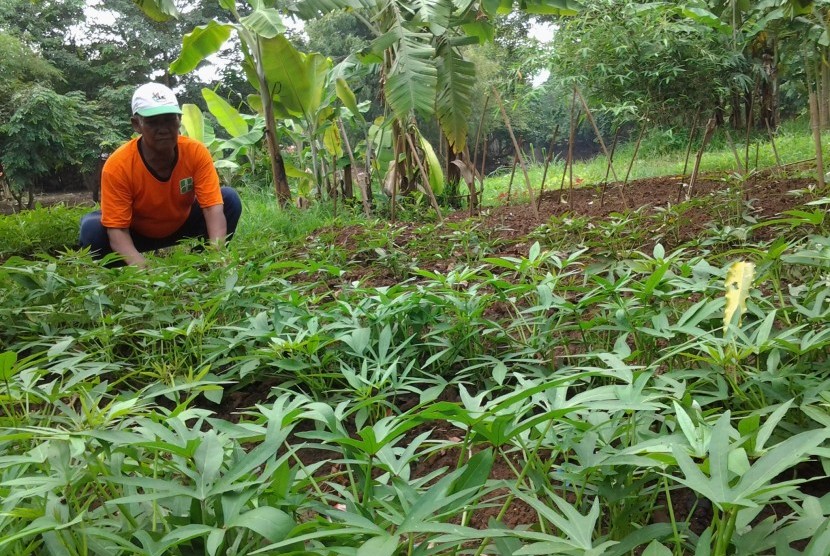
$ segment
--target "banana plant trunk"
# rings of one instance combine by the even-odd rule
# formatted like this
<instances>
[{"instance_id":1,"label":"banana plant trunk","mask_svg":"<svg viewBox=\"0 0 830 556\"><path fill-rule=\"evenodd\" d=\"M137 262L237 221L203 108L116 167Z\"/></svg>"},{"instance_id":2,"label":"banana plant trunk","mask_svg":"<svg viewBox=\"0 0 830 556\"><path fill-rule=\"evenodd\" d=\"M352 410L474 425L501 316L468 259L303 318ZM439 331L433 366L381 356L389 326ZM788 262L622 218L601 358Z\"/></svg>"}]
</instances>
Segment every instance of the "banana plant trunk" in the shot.
<instances>
[{"instance_id":1,"label":"banana plant trunk","mask_svg":"<svg viewBox=\"0 0 830 556\"><path fill-rule=\"evenodd\" d=\"M262 57L261 46L257 40L257 71L260 91L265 117L265 132L270 161L274 182L276 199L281 208L291 204L291 194L288 184L284 163L279 145L276 139L276 124L273 106L273 99L267 83L261 63Z\"/></svg>"}]
</instances>

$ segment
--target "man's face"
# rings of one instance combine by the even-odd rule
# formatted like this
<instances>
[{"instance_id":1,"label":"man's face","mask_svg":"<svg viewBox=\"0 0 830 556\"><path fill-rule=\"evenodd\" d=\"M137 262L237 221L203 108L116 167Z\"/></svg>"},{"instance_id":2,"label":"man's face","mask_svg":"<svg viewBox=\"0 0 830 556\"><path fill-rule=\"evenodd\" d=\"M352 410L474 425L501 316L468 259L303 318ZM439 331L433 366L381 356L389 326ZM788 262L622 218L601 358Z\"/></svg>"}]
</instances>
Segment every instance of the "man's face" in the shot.
<instances>
[{"instance_id":1,"label":"man's face","mask_svg":"<svg viewBox=\"0 0 830 556\"><path fill-rule=\"evenodd\" d=\"M176 144L179 133L180 123L180 116L177 114L164 114L159 116L145 117L137 115L133 116L132 121L134 130L141 135L146 146L155 149L173 148Z\"/></svg>"}]
</instances>

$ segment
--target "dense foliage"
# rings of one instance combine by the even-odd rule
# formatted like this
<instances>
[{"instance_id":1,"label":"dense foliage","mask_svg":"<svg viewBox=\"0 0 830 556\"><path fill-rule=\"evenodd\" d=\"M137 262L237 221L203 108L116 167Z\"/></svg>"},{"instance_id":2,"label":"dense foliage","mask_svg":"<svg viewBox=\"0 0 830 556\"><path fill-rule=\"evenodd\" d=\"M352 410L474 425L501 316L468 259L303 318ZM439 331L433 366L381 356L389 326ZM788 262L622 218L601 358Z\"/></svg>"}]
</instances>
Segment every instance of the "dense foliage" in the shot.
<instances>
[{"instance_id":1,"label":"dense foliage","mask_svg":"<svg viewBox=\"0 0 830 556\"><path fill-rule=\"evenodd\" d=\"M320 232L304 244L251 230L227 253L195 253L177 248L146 271L104 268L79 255L34 262L13 258L0 267L0 391L0 549L8 553L165 554L240 554L292 552L311 554L457 554L459 545L486 554L627 554L632 550L658 554L822 554L827 550L830 507L806 476L821 477L830 420L827 410L827 272L828 228L820 206L757 222L737 189L671 207L663 214L636 212L591 222L571 215L552 219L533 234L522 256L503 256L494 232L472 222L422 227L402 250L403 228L367 223L347 249L334 242L341 229ZM720 223L673 249L685 223L701 210L717 213ZM521 527L504 526L518 506L533 510ZM694 515L710 516L701 528Z\"/></svg>"}]
</instances>

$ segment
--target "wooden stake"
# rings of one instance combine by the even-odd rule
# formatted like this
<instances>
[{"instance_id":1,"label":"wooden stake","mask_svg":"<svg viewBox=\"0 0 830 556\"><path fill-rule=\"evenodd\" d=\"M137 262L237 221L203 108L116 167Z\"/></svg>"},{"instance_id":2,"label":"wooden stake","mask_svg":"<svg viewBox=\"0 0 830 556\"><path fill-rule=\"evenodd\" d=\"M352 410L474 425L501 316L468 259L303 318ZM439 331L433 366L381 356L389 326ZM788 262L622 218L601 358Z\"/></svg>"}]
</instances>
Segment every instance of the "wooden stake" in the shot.
<instances>
[{"instance_id":1,"label":"wooden stake","mask_svg":"<svg viewBox=\"0 0 830 556\"><path fill-rule=\"evenodd\" d=\"M477 162L478 152L483 125L490 99L489 93L485 100L476 136L473 159L472 162L474 173L477 166ZM470 194L470 216L473 216L473 212L478 204L478 200L476 192L475 175ZM483 176L484 169L482 165L482 174ZM486 144L484 156L486 157Z\"/></svg>"},{"instance_id":2,"label":"wooden stake","mask_svg":"<svg viewBox=\"0 0 830 556\"><path fill-rule=\"evenodd\" d=\"M593 128L598 141L599 141L601 148L607 159L611 158L603 140L600 132L585 99L581 94L576 86L574 86L574 90L579 98L582 105L586 112L586 115ZM614 169L613 164L611 164L611 172L614 178L615 182L617 182L621 199L626 210L629 208L626 200L622 186L619 184L619 180Z\"/></svg>"},{"instance_id":3,"label":"wooden stake","mask_svg":"<svg viewBox=\"0 0 830 556\"><path fill-rule=\"evenodd\" d=\"M601 148L607 159L611 159L608 151L588 105L578 88L574 87L574 90L582 105L588 119L591 124ZM619 181L618 177L614 169L613 164L611 164L611 172L615 181Z\"/></svg>"},{"instance_id":4,"label":"wooden stake","mask_svg":"<svg viewBox=\"0 0 830 556\"><path fill-rule=\"evenodd\" d=\"M716 127L716 119L713 117L708 120L701 146L697 154L689 184L689 189L687 193L687 198L691 200L694 186L696 182L703 154L707 145L715 131Z\"/></svg>"},{"instance_id":5,"label":"wooden stake","mask_svg":"<svg viewBox=\"0 0 830 556\"><path fill-rule=\"evenodd\" d=\"M822 145L821 140L820 124L816 94L811 90L809 98L813 136L815 145L817 170L817 183L819 190L823 192L825 185Z\"/></svg>"},{"instance_id":6,"label":"wooden stake","mask_svg":"<svg viewBox=\"0 0 830 556\"><path fill-rule=\"evenodd\" d=\"M648 118L646 114L646 116L635 146L635 150L633 154L632 158L627 170L623 185L627 185L631 171L636 160L641 143L648 124Z\"/></svg>"},{"instance_id":7,"label":"wooden stake","mask_svg":"<svg viewBox=\"0 0 830 556\"><path fill-rule=\"evenodd\" d=\"M604 205L604 197L606 192L608 179L610 170L614 155L621 129L621 127L618 127L614 137L610 153L610 157L607 162L606 172L604 177L601 190L600 207L602 208Z\"/></svg>"},{"instance_id":8,"label":"wooden stake","mask_svg":"<svg viewBox=\"0 0 830 556\"><path fill-rule=\"evenodd\" d=\"M765 118L766 129L767 129L771 144L774 154L776 160L777 170L779 174L782 172L782 165L781 161L776 145L774 135L771 129L769 123L769 119Z\"/></svg>"},{"instance_id":9,"label":"wooden stake","mask_svg":"<svg viewBox=\"0 0 830 556\"><path fill-rule=\"evenodd\" d=\"M519 146L512 129L511 125L500 96L497 90L493 87L493 92L499 104L500 109L510 136L517 154L525 179L528 191L530 204L537 219L539 218L539 212L537 208L533 191L530 181L527 169L523 160Z\"/></svg>"},{"instance_id":10,"label":"wooden stake","mask_svg":"<svg viewBox=\"0 0 830 556\"><path fill-rule=\"evenodd\" d=\"M333 197L333 217L336 218L337 216L337 211L339 192L337 181L336 165L333 153L332 155L332 170L333 188L330 184L330 196Z\"/></svg>"},{"instance_id":11,"label":"wooden stake","mask_svg":"<svg viewBox=\"0 0 830 556\"><path fill-rule=\"evenodd\" d=\"M342 119L338 119L338 129L341 136L350 160L351 168L357 168L357 167L353 152L350 146L350 143L343 124ZM371 209L368 200L367 192L366 191L367 185L364 180L358 180L358 185L361 189L362 205L363 203L364 212L367 217L371 217Z\"/></svg>"},{"instance_id":12,"label":"wooden stake","mask_svg":"<svg viewBox=\"0 0 830 556\"><path fill-rule=\"evenodd\" d=\"M392 192L390 210L390 217L391 223L395 224L396 210L396 199L398 187L398 170L400 146L400 137L394 137L394 131L393 133L394 144L393 149L393 163L392 186ZM385 173L384 178L385 180Z\"/></svg>"},{"instance_id":13,"label":"wooden stake","mask_svg":"<svg viewBox=\"0 0 830 556\"><path fill-rule=\"evenodd\" d=\"M698 107L694 117L691 129L684 162L684 166L682 175L682 179L685 179L686 172L691 149L694 137L696 135L696 131L698 123L700 108Z\"/></svg>"},{"instance_id":14,"label":"wooden stake","mask_svg":"<svg viewBox=\"0 0 830 556\"><path fill-rule=\"evenodd\" d=\"M515 153L513 162L512 166L511 175L509 180L507 196L506 201L506 205L510 206L511 202L512 186L518 163L518 153Z\"/></svg>"},{"instance_id":15,"label":"wooden stake","mask_svg":"<svg viewBox=\"0 0 830 556\"><path fill-rule=\"evenodd\" d=\"M541 184L539 197L537 200L537 207L541 206L542 197L544 192L547 173L548 173L549 166L552 160L553 156L555 142L558 134L559 128L559 124L557 124L554 131L550 144L549 150L546 158L543 172L543 176Z\"/></svg>"},{"instance_id":16,"label":"wooden stake","mask_svg":"<svg viewBox=\"0 0 830 556\"><path fill-rule=\"evenodd\" d=\"M746 135L745 158L744 157L745 165L745 170L744 175L748 175L749 171L750 139L750 133L753 126L754 112L755 90L758 86L758 79L756 79L755 86L750 92L749 112L746 121Z\"/></svg>"},{"instance_id":17,"label":"wooden stake","mask_svg":"<svg viewBox=\"0 0 830 556\"><path fill-rule=\"evenodd\" d=\"M731 137L731 135L728 129L725 129L725 133L727 138L728 143L733 153L735 159L736 167L736 171L739 175L744 176L743 166L744 166L740 158L735 145Z\"/></svg>"},{"instance_id":18,"label":"wooden stake","mask_svg":"<svg viewBox=\"0 0 830 556\"><path fill-rule=\"evenodd\" d=\"M569 138L568 148L568 152L558 193L557 200L557 204L561 203L561 194L568 169L572 165L573 153L573 147L575 139L576 123L576 89L575 86L571 104L571 114Z\"/></svg>"}]
</instances>

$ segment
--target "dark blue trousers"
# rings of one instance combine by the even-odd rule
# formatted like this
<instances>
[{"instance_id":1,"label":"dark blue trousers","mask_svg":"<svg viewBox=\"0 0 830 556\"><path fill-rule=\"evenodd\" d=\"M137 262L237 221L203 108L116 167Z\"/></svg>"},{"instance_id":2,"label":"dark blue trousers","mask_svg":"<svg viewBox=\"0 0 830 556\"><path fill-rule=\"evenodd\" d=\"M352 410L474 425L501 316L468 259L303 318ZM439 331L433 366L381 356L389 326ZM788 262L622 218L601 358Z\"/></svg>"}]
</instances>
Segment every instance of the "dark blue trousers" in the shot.
<instances>
[{"instance_id":1,"label":"dark blue trousers","mask_svg":"<svg viewBox=\"0 0 830 556\"><path fill-rule=\"evenodd\" d=\"M201 238L208 239L206 224L202 209L195 201L188 217L182 226L171 235L163 238L148 238L130 229L131 235L136 248L140 253L172 246L181 240L192 238ZM80 237L79 242L81 247L89 247L92 255L96 258L101 258L112 252L106 228L101 223L101 210L88 213L82 218L80 225ZM241 198L231 187L222 187L221 191L224 205L224 213L227 223L227 239L230 240L235 232L242 210Z\"/></svg>"}]
</instances>

